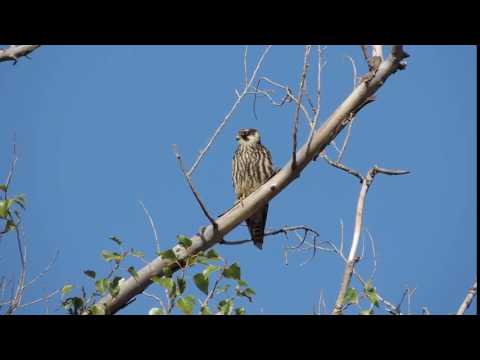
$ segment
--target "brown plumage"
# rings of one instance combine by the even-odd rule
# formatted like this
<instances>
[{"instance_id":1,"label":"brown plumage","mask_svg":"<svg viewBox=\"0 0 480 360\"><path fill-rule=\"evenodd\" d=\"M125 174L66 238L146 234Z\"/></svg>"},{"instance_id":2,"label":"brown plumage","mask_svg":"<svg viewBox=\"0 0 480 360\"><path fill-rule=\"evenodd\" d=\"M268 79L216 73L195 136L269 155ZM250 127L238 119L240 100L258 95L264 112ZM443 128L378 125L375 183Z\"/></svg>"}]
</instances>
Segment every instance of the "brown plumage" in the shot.
<instances>
[{"instance_id":1,"label":"brown plumage","mask_svg":"<svg viewBox=\"0 0 480 360\"><path fill-rule=\"evenodd\" d=\"M259 132L255 129L240 129L237 135L238 146L235 152L232 163L232 177L237 199L241 201L266 182L274 173L270 151L261 144ZM255 246L262 250L264 232L268 211L268 203L263 206L249 218L245 220Z\"/></svg>"}]
</instances>

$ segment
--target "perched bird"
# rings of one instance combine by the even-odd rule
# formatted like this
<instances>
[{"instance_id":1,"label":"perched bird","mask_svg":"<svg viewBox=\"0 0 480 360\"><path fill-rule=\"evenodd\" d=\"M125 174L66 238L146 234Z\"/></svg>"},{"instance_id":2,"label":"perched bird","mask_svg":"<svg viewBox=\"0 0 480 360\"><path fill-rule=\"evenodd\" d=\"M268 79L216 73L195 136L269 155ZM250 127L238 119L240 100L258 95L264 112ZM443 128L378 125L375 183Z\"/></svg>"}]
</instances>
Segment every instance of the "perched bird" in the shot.
<instances>
[{"instance_id":1,"label":"perched bird","mask_svg":"<svg viewBox=\"0 0 480 360\"><path fill-rule=\"evenodd\" d=\"M238 146L235 152L232 163L232 178L237 200L241 201L270 179L274 174L270 151L260 142L260 135L256 129L240 129L236 137L238 142ZM255 245L260 249L262 249L264 233L268 211L268 203L259 209L250 217L246 221L251 237Z\"/></svg>"}]
</instances>

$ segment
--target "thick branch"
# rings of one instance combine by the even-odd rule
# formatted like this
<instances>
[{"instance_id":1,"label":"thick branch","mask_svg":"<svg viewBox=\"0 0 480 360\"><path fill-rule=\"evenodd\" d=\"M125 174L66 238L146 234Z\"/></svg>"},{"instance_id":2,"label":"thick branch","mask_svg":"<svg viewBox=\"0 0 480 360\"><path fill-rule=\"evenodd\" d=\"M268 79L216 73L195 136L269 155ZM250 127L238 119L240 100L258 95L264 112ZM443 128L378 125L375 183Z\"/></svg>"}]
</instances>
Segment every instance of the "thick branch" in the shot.
<instances>
[{"instance_id":1,"label":"thick branch","mask_svg":"<svg viewBox=\"0 0 480 360\"><path fill-rule=\"evenodd\" d=\"M191 238L193 244L186 250L178 245L172 249L177 255L181 259L212 247L222 241L223 237L255 212L259 207L264 205L280 193L293 181L298 178L301 172L320 152L324 150L346 125L344 120L382 86L392 73L397 71L400 63L406 55L397 56L392 53L381 65L375 75L370 81L361 83L344 101L313 135L310 145L304 144L296 154L296 167L292 169L292 160L288 161L279 172L253 193L243 200L243 206L239 203L220 217L216 219L217 229L211 224L202 229L200 233ZM130 277L121 285L119 294L113 299L109 294L97 303L104 306L107 314L112 314L116 312L130 300L150 285L152 276L163 274L163 269L172 264L172 260L158 257L139 271L137 279ZM399 49L392 47L399 54L401 49L401 45Z\"/></svg>"},{"instance_id":2,"label":"thick branch","mask_svg":"<svg viewBox=\"0 0 480 360\"><path fill-rule=\"evenodd\" d=\"M28 55L36 49L40 47L40 45L11 45L8 48L0 49L0 62L9 61L13 61L15 66L19 58L24 57L28 57Z\"/></svg>"},{"instance_id":3,"label":"thick branch","mask_svg":"<svg viewBox=\"0 0 480 360\"><path fill-rule=\"evenodd\" d=\"M468 309L470 305L477 293L477 281L475 281L475 282L471 288L469 289L467 294L463 302L459 308L456 314L457 315L464 315L465 311Z\"/></svg>"}]
</instances>

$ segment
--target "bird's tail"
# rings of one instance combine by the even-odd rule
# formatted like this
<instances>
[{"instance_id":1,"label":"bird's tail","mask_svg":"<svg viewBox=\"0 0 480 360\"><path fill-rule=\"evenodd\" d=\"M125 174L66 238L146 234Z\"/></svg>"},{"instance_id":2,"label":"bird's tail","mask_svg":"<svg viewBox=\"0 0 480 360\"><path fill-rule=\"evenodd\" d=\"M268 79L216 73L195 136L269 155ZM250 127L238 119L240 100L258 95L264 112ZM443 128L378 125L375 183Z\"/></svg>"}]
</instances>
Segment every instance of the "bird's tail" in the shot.
<instances>
[{"instance_id":1,"label":"bird's tail","mask_svg":"<svg viewBox=\"0 0 480 360\"><path fill-rule=\"evenodd\" d=\"M260 249L264 248L263 247L264 230L265 230L267 216L268 214L268 204L262 209L261 209L249 218L246 221L250 234L255 246Z\"/></svg>"}]
</instances>

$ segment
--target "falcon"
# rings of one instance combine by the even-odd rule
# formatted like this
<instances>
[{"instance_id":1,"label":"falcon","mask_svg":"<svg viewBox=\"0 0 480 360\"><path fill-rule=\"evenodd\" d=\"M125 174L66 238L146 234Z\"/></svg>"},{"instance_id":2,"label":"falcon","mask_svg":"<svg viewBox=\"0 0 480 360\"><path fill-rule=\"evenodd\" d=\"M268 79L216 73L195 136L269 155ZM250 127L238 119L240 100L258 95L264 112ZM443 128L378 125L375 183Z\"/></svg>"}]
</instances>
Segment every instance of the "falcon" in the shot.
<instances>
[{"instance_id":1,"label":"falcon","mask_svg":"<svg viewBox=\"0 0 480 360\"><path fill-rule=\"evenodd\" d=\"M232 178L237 200L241 201L248 196L272 177L274 173L270 151L261 143L259 132L255 129L240 129L236 137L238 145L233 157L232 166ZM246 223L255 246L262 250L264 233L268 211L268 203L261 207L250 217L246 219Z\"/></svg>"}]
</instances>

